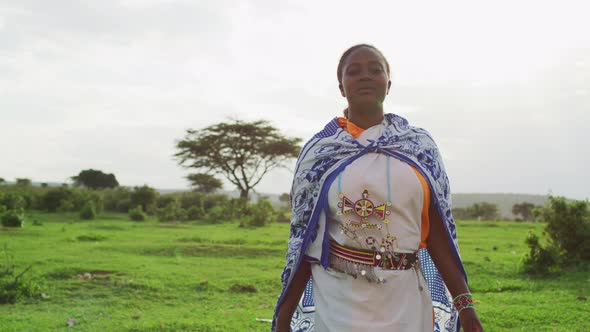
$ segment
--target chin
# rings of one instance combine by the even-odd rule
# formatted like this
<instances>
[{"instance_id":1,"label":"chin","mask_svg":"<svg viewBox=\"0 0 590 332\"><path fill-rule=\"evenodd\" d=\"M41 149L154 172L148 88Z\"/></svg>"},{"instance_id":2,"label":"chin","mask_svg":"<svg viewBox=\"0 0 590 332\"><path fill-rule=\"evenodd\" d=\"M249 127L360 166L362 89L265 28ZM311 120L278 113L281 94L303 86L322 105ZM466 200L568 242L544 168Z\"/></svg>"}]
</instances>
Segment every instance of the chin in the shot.
<instances>
[{"instance_id":1,"label":"chin","mask_svg":"<svg viewBox=\"0 0 590 332\"><path fill-rule=\"evenodd\" d=\"M383 104L383 100L381 99L375 98L375 96L366 96L364 97L358 97L353 100L349 101L350 103L355 104L361 106L369 106L367 107L382 106Z\"/></svg>"}]
</instances>

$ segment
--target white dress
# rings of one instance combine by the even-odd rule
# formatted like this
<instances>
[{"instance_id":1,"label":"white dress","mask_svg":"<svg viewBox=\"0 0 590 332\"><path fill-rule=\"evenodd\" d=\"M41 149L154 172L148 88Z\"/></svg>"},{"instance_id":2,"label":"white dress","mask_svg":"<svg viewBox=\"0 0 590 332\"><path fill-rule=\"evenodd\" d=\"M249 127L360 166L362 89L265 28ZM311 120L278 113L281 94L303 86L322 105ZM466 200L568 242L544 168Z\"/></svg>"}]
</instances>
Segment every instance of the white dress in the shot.
<instances>
[{"instance_id":1,"label":"white dress","mask_svg":"<svg viewBox=\"0 0 590 332\"><path fill-rule=\"evenodd\" d=\"M326 223L330 238L339 244L353 248L380 250L383 239L390 235L388 250L410 253L418 251L421 241L422 215L425 201L423 185L412 167L392 157L376 153L368 153L348 165L331 185L328 196L329 211ZM380 283L370 282L359 274L357 278L330 268L325 269L319 264L312 264L315 310L315 331L322 332L326 331L409 332L433 331L433 312L431 298L422 272L417 268L405 270L385 270L373 267L374 274L384 282ZM343 213L342 203L346 200L358 203L365 190L374 208L390 201L391 205L386 208L390 213L381 218L373 214L363 222L374 227L359 227L361 217L354 213ZM321 236L327 227L320 222L320 232L306 253L307 257L318 259L321 254ZM376 139L382 134L383 123L365 130L357 139L361 144L368 144L368 139Z\"/></svg>"}]
</instances>

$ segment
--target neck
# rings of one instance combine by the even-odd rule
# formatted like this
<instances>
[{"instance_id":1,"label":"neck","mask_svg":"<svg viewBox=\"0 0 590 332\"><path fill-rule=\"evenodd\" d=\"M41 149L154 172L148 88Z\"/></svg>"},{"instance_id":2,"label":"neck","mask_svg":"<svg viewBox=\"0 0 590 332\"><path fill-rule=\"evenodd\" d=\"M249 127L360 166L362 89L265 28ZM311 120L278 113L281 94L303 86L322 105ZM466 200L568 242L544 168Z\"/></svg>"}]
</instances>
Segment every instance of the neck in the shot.
<instances>
[{"instance_id":1,"label":"neck","mask_svg":"<svg viewBox=\"0 0 590 332\"><path fill-rule=\"evenodd\" d=\"M349 105L348 110L348 119L356 125L361 128L366 129L378 124L382 122L384 117L383 108L379 106L370 107L362 106L357 106Z\"/></svg>"}]
</instances>

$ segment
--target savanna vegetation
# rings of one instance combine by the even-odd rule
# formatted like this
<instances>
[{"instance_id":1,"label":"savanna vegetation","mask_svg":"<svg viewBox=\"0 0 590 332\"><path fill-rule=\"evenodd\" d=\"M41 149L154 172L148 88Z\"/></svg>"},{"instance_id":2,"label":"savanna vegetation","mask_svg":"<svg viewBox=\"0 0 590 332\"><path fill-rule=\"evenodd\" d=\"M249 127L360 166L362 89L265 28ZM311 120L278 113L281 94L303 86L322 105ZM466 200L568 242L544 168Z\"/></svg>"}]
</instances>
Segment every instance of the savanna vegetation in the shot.
<instances>
[{"instance_id":1,"label":"savanna vegetation","mask_svg":"<svg viewBox=\"0 0 590 332\"><path fill-rule=\"evenodd\" d=\"M66 330L69 323L74 331L267 331L276 299L280 289L280 274L283 267L289 229L288 224L272 222L264 227L241 227L238 219L213 224L203 221L179 222L160 222L154 215L141 222L131 221L126 213L106 213L92 221L81 220L77 213L67 212L60 213L30 212L25 215L25 228L0 228L0 242L3 246L1 271L12 270L9 278L0 277L4 281L13 281L15 276L25 271L23 282L27 290L12 304L0 305L0 326L6 331L39 331ZM590 306L586 299L590 291L587 270L571 267L542 274L529 274L524 272L523 259L530 249L525 243L528 232L541 233L546 223L489 222L461 221L458 225L462 255L480 316L487 331L585 331L590 329L590 322L586 319Z\"/></svg>"},{"instance_id":2,"label":"savanna vegetation","mask_svg":"<svg viewBox=\"0 0 590 332\"><path fill-rule=\"evenodd\" d=\"M92 169L84 170L71 177L74 185L34 186L30 178L20 178L9 184L0 177L0 331L267 331L281 287L280 282L289 231L289 194L280 195L280 206L273 206L266 198L251 203L248 196L266 173L296 156L298 139L283 137L265 121L249 122L233 121L212 126L200 131L188 130L185 138L176 144L179 163L196 171L188 175L193 191L164 194L147 185L131 187L120 186L115 175ZM457 220L461 253L480 317L487 331L590 331L588 296L590 292L590 202L551 197L544 207L525 202L514 204L512 211L521 222L502 222L498 207L494 203L480 202L453 211ZM240 191L240 198L234 198L218 193L222 183L214 175L226 177Z\"/></svg>"}]
</instances>

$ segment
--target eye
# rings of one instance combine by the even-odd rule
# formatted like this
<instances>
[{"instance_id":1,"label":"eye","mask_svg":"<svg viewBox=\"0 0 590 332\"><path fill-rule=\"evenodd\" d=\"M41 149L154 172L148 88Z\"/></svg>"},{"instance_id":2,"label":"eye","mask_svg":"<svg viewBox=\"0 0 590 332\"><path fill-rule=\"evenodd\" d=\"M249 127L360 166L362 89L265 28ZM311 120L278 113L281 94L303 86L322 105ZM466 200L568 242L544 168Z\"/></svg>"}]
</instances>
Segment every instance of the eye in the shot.
<instances>
[{"instance_id":1,"label":"eye","mask_svg":"<svg viewBox=\"0 0 590 332\"><path fill-rule=\"evenodd\" d=\"M375 74L379 74L383 72L383 69L380 67L375 67L371 69L371 72Z\"/></svg>"},{"instance_id":2,"label":"eye","mask_svg":"<svg viewBox=\"0 0 590 332\"><path fill-rule=\"evenodd\" d=\"M347 74L351 76L354 76L359 74L360 73L360 69L356 68L351 68L347 70Z\"/></svg>"}]
</instances>

